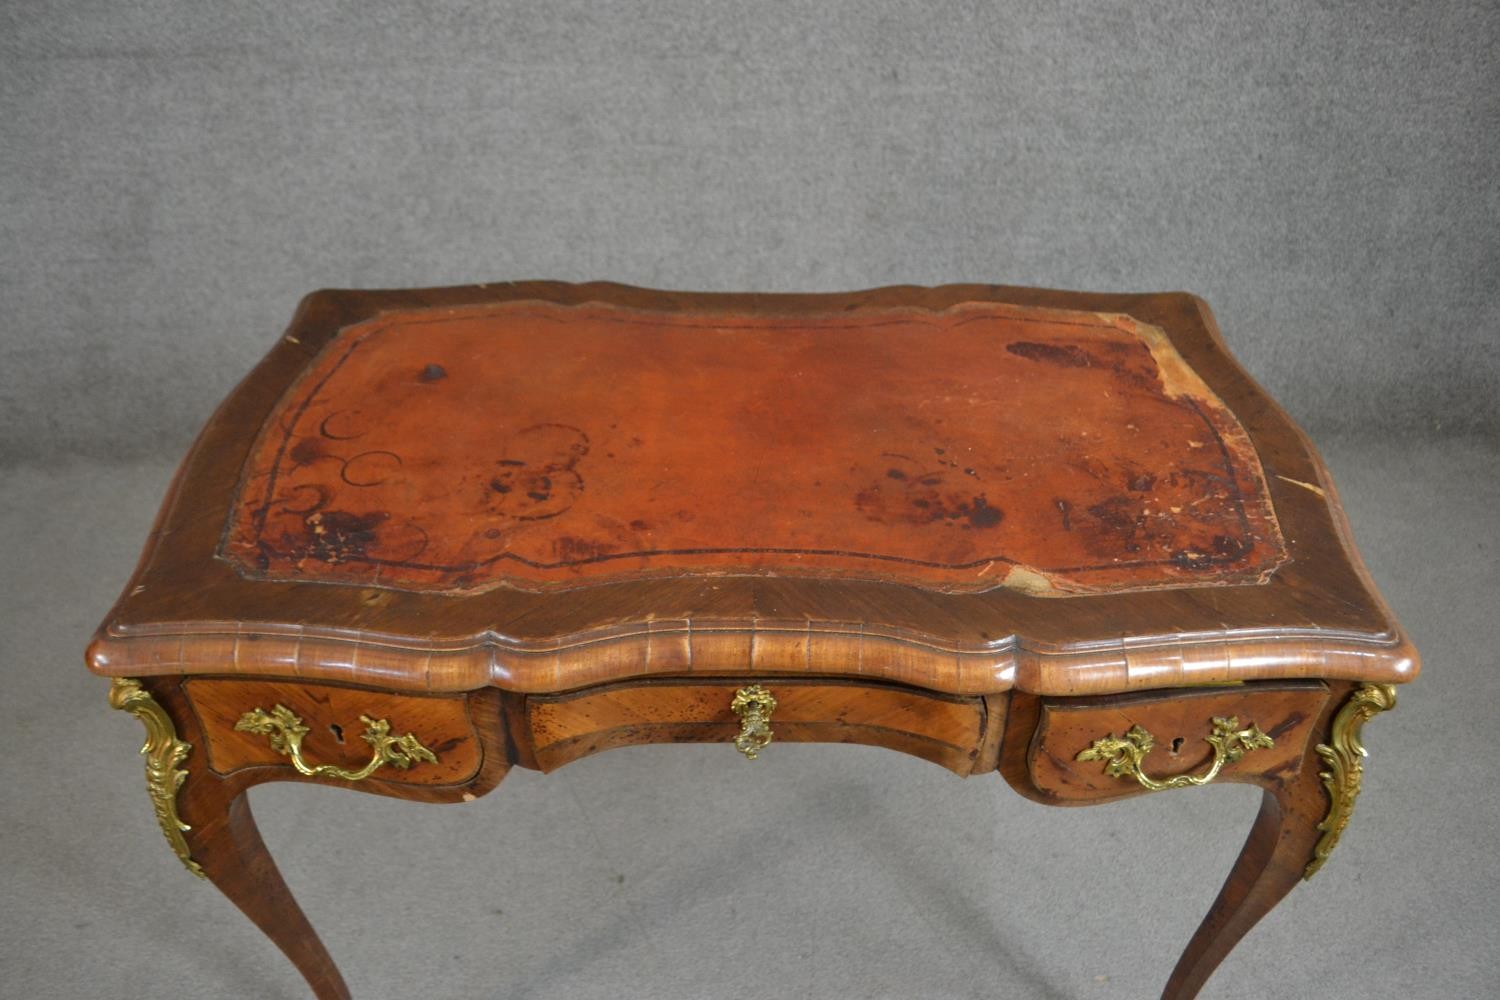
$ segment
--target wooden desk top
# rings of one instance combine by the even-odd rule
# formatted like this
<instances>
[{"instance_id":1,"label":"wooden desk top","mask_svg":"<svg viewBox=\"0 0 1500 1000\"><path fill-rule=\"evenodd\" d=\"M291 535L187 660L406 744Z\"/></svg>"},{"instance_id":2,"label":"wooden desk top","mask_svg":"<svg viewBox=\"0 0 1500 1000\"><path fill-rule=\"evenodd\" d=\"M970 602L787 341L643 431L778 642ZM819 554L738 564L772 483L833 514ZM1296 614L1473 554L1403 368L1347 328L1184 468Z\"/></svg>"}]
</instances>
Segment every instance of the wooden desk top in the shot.
<instances>
[{"instance_id":1,"label":"wooden desk top","mask_svg":"<svg viewBox=\"0 0 1500 1000\"><path fill-rule=\"evenodd\" d=\"M847 295L688 295L601 285L534 284L390 292L319 292L305 300L284 339L221 407L180 470L138 571L89 653L100 674L227 673L356 681L412 690L560 690L641 675L856 674L969 695L1009 688L1061 695L1284 676L1404 681L1416 674L1416 658L1358 564L1325 470L1300 432L1226 354L1205 305L1187 295L1093 295L981 286L882 289Z\"/></svg>"}]
</instances>

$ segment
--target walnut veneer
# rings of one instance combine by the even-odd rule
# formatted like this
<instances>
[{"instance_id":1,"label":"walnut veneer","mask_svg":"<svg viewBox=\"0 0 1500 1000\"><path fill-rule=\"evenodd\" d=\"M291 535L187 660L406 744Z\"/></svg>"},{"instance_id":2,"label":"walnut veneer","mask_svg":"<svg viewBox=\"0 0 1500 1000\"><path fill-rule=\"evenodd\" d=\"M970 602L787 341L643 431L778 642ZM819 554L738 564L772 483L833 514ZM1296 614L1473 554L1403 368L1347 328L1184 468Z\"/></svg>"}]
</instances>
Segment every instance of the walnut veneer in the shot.
<instances>
[{"instance_id":1,"label":"walnut veneer","mask_svg":"<svg viewBox=\"0 0 1500 1000\"><path fill-rule=\"evenodd\" d=\"M1297 882L1322 866L1349 817L1362 775L1361 727L1418 671L1418 660L1360 565L1327 474L1306 438L1226 353L1205 304L1190 295L1093 295L988 286L882 289L845 295L714 295L533 283L385 292L320 292L306 298L286 335L218 410L179 469L137 571L87 651L90 669L115 679L111 700L147 724L147 782L162 830L189 868L213 881L288 954L322 1000L350 995L260 843L243 791L262 781L302 779L425 801L466 801L489 790L514 766L548 770L610 747L652 742L721 742L775 758L766 741L860 742L912 753L961 775L998 771L1022 794L1048 804L1084 804L1215 780L1259 785L1265 804L1234 870L1163 994L1191 998L1238 939Z\"/></svg>"}]
</instances>

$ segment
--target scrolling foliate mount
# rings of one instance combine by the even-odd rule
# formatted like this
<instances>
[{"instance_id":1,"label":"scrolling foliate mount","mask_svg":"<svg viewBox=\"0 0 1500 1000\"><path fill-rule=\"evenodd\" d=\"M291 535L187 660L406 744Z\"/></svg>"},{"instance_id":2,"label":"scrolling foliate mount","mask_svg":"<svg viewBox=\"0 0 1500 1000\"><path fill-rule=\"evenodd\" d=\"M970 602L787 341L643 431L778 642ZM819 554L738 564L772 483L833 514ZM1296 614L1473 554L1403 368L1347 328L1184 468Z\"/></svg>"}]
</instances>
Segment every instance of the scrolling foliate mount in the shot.
<instances>
[{"instance_id":1,"label":"scrolling foliate mount","mask_svg":"<svg viewBox=\"0 0 1500 1000\"><path fill-rule=\"evenodd\" d=\"M1313 858L1304 869L1303 878L1310 879L1321 868L1336 845L1350 818L1362 784L1362 758L1368 754L1362 743L1363 724L1376 714L1395 708L1396 701L1395 686L1390 684L1362 684L1335 715L1331 728L1332 745L1318 744L1315 749L1328 769L1319 773L1330 799L1329 812L1317 828L1323 833L1314 849Z\"/></svg>"},{"instance_id":2,"label":"scrolling foliate mount","mask_svg":"<svg viewBox=\"0 0 1500 1000\"><path fill-rule=\"evenodd\" d=\"M288 757L298 773L311 777L328 777L351 781L360 781L370 777L378 769L387 764L405 771L419 762L438 763L437 755L409 732L400 737L390 736L390 721L361 715L365 728L362 738L375 750L371 760L358 770L350 770L329 764L315 765L307 763L302 753L302 740L310 730L301 719L283 705L277 703L269 713L258 707L242 715L235 726L235 730L267 736L271 750Z\"/></svg>"},{"instance_id":3,"label":"scrolling foliate mount","mask_svg":"<svg viewBox=\"0 0 1500 1000\"><path fill-rule=\"evenodd\" d=\"M1241 730L1237 717L1213 717L1212 722L1213 731L1204 740L1214 748L1214 759L1208 770L1200 775L1179 775L1164 779L1153 779L1142 771L1142 762L1155 745L1153 735L1137 724L1121 738L1111 734L1096 740L1076 757L1077 761L1105 760L1105 774L1118 779L1134 778L1146 789L1153 791L1208 784L1219 774L1225 764L1237 762L1246 752L1274 746L1274 740L1253 723Z\"/></svg>"},{"instance_id":4,"label":"scrolling foliate mount","mask_svg":"<svg viewBox=\"0 0 1500 1000\"><path fill-rule=\"evenodd\" d=\"M178 816L176 801L178 791L187 777L188 771L181 767L191 750L191 744L177 738L174 724L165 711L136 679L120 677L113 680L109 696L111 707L128 712L138 718L146 728L147 738L139 753L145 755L147 786L158 822L172 849L189 871L200 878L207 878L206 873L192 857L184 833L192 828Z\"/></svg>"}]
</instances>

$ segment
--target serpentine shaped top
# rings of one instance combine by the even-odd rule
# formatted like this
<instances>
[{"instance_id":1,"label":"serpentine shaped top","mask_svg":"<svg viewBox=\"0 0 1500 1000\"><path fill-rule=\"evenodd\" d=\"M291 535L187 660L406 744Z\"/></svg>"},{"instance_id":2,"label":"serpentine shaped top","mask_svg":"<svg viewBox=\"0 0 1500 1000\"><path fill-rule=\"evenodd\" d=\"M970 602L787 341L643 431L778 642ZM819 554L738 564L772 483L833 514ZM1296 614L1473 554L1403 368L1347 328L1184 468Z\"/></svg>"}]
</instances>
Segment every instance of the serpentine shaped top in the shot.
<instances>
[{"instance_id":1,"label":"serpentine shaped top","mask_svg":"<svg viewBox=\"0 0 1500 1000\"><path fill-rule=\"evenodd\" d=\"M1207 305L1187 293L1092 294L986 285L887 288L840 294L680 293L598 284L528 282L446 288L317 292L305 298L286 333L211 418L175 478L138 568L88 650L89 667L105 676L224 674L348 682L404 691L562 691L641 676L855 676L966 696L1007 690L1074 695L1305 676L1400 684L1417 674L1418 658L1360 564L1326 470L1303 434L1227 352Z\"/></svg>"}]
</instances>

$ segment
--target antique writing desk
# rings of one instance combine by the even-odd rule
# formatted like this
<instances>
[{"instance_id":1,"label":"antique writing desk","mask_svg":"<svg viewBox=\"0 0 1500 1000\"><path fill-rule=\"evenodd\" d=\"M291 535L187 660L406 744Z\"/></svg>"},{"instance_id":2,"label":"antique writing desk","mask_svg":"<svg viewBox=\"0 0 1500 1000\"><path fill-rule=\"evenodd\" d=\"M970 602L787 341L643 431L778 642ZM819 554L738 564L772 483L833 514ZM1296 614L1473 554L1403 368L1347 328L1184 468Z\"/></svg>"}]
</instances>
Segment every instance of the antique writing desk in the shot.
<instances>
[{"instance_id":1,"label":"antique writing desk","mask_svg":"<svg viewBox=\"0 0 1500 1000\"><path fill-rule=\"evenodd\" d=\"M1361 786L1361 728L1417 670L1417 658L1360 566L1326 472L1301 433L1224 351L1207 308L1191 295L1088 295L985 286L885 289L849 295L701 295L541 283L398 292L318 292L304 302L285 337L217 412L180 468L135 575L87 651L90 668L114 679L110 701L145 722L148 788L163 832L189 870L212 881L280 946L323 1000L349 993L261 843L243 793L265 780L310 781L429 801L473 800L516 766L549 770L602 749L647 742L723 741L753 759L773 740L871 743L918 755L961 775L998 770L1019 793L1048 804L1080 804L1222 780L1261 786L1264 803L1234 870L1166 985L1165 997L1191 998L1236 941L1334 848Z\"/></svg>"}]
</instances>

